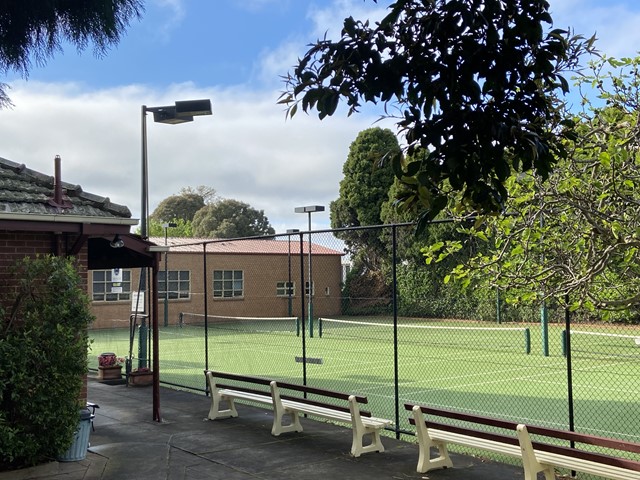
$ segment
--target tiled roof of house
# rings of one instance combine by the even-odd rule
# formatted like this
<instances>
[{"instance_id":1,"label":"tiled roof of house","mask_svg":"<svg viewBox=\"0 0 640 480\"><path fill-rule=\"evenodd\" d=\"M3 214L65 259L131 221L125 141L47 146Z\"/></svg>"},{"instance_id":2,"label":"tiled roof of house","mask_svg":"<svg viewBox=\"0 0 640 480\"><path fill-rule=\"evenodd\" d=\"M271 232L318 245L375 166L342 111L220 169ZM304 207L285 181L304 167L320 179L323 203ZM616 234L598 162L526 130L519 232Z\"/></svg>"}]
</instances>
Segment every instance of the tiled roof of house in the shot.
<instances>
[{"instance_id":1,"label":"tiled roof of house","mask_svg":"<svg viewBox=\"0 0 640 480\"><path fill-rule=\"evenodd\" d=\"M290 254L295 255L300 253L300 243L297 236L290 243L286 237L275 239L218 240L214 240L210 238L168 238L167 242L171 253L203 253L203 243L207 242L206 253L242 254ZM312 242L311 249L312 255L344 255L344 252L326 247ZM148 240L162 247L165 241L164 237L152 237ZM308 253L308 243L305 239L303 243L303 253Z\"/></svg>"},{"instance_id":2,"label":"tiled roof of house","mask_svg":"<svg viewBox=\"0 0 640 480\"><path fill-rule=\"evenodd\" d=\"M69 208L62 208L54 203L54 177L30 169L25 166L0 157L0 214L45 215L115 218L131 218L131 212L127 207L111 203L110 199L82 191L81 185L74 185L61 181L63 195L62 200Z\"/></svg>"}]
</instances>

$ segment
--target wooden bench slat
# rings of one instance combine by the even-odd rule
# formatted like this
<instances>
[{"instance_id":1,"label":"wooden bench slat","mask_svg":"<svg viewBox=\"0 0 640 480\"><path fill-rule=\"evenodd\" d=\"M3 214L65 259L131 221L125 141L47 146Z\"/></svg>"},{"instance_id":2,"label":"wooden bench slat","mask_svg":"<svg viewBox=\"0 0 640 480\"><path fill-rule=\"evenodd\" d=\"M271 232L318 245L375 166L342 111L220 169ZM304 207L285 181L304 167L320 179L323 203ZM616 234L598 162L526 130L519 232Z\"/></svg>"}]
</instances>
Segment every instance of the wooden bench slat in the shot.
<instances>
[{"instance_id":1,"label":"wooden bench slat","mask_svg":"<svg viewBox=\"0 0 640 480\"><path fill-rule=\"evenodd\" d=\"M298 402L310 405L315 406L330 408L345 412L350 413L349 407L332 404L316 400L285 395L280 394L281 398L284 399ZM371 412L365 411L360 410L360 415L364 417L370 417L372 416ZM280 386L280 383L277 384Z\"/></svg>"},{"instance_id":2,"label":"wooden bench slat","mask_svg":"<svg viewBox=\"0 0 640 480\"><path fill-rule=\"evenodd\" d=\"M535 450L567 456L604 464L625 468L636 471L640 471L640 462L634 460L617 457L612 456L597 452L592 452L570 447L539 442L531 442ZM530 427L527 427L530 432Z\"/></svg>"},{"instance_id":3,"label":"wooden bench slat","mask_svg":"<svg viewBox=\"0 0 640 480\"><path fill-rule=\"evenodd\" d=\"M316 394L343 400L348 400L351 394L344 393L331 390L323 389L306 385L299 385L285 382L277 381L279 388L288 389L310 394ZM358 403L368 404L367 396L353 395Z\"/></svg>"},{"instance_id":4,"label":"wooden bench slat","mask_svg":"<svg viewBox=\"0 0 640 480\"><path fill-rule=\"evenodd\" d=\"M603 437L575 432L567 431L545 427L526 425L530 434L539 435L573 441L586 444L614 449L627 451L633 453L640 453L640 444L617 439Z\"/></svg>"},{"instance_id":5,"label":"wooden bench slat","mask_svg":"<svg viewBox=\"0 0 640 480\"><path fill-rule=\"evenodd\" d=\"M261 377L249 376L228 373L208 370L205 370L205 374L209 371L215 378L222 378L230 380L234 380L244 382L256 383L257 384L269 386L270 380Z\"/></svg>"},{"instance_id":6,"label":"wooden bench slat","mask_svg":"<svg viewBox=\"0 0 640 480\"><path fill-rule=\"evenodd\" d=\"M518 423L489 417L467 414L462 412L458 412L450 410L418 405L424 414L459 420L474 423L478 423L486 425L515 431ZM405 403L405 408L408 410L412 410L414 405Z\"/></svg>"},{"instance_id":7,"label":"wooden bench slat","mask_svg":"<svg viewBox=\"0 0 640 480\"><path fill-rule=\"evenodd\" d=\"M216 383L217 387L219 388L238 391L243 392L251 393L265 396L271 398L270 392L258 390L240 386L235 385L231 385Z\"/></svg>"}]
</instances>

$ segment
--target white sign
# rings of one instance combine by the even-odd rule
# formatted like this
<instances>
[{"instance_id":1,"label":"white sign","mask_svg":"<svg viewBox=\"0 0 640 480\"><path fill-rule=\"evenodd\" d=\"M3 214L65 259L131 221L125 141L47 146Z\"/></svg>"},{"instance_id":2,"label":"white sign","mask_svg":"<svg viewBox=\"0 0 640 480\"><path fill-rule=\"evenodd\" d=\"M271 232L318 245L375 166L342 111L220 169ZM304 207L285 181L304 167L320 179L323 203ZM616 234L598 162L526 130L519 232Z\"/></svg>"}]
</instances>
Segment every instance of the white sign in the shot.
<instances>
[{"instance_id":1,"label":"white sign","mask_svg":"<svg viewBox=\"0 0 640 480\"><path fill-rule=\"evenodd\" d=\"M132 292L131 296L132 300L131 313L145 313L145 292L141 292Z\"/></svg>"},{"instance_id":2,"label":"white sign","mask_svg":"<svg viewBox=\"0 0 640 480\"><path fill-rule=\"evenodd\" d=\"M122 269L116 268L111 270L111 293L115 293L118 294L123 292L122 285L122 279L123 275L122 273Z\"/></svg>"}]
</instances>

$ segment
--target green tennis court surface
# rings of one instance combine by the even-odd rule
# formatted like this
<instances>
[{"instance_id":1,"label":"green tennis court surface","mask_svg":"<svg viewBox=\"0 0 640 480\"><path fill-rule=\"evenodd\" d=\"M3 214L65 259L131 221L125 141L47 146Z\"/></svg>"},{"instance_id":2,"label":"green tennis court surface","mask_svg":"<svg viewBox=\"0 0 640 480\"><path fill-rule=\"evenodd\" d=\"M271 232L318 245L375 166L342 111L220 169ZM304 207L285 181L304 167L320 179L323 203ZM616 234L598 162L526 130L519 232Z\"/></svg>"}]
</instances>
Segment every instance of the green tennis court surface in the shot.
<instances>
[{"instance_id":1,"label":"green tennis court surface","mask_svg":"<svg viewBox=\"0 0 640 480\"><path fill-rule=\"evenodd\" d=\"M550 356L542 356L541 333L538 324L497 326L479 322L418 321L414 319L401 319L395 339L390 319L353 319L302 325L294 319L236 319L210 318L206 341L202 318L186 316L182 326L160 328L160 350L161 382L204 390L203 368L301 381L304 367L310 384L329 389L359 393L369 397L369 408L375 415L395 419L397 395L399 403L400 430L410 430L402 404L406 401L423 403L481 414L567 428L569 415L567 358L563 354L566 344L562 326L549 326ZM637 400L640 396L640 348L635 341L637 330L630 327L623 331L616 329L617 334L629 337L616 338L606 335L572 335L570 339L575 422L576 429L582 432L621 437L640 442L640 417L637 413ZM106 351L127 355L129 348L129 331L121 330L92 330L89 336L94 339L89 367L97 367L97 355ZM612 333L600 327L592 333ZM302 364L303 349L310 361ZM528 334L530 338L528 355L526 340Z\"/></svg>"}]
</instances>

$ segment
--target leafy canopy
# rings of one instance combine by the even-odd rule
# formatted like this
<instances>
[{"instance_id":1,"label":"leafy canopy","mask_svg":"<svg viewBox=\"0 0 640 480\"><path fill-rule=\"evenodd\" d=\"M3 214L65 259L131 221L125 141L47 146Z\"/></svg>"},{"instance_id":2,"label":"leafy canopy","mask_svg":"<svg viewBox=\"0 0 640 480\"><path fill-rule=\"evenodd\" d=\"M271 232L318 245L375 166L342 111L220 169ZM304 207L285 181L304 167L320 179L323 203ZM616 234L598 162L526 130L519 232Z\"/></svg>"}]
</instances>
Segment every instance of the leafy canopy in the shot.
<instances>
[{"instance_id":1,"label":"leafy canopy","mask_svg":"<svg viewBox=\"0 0 640 480\"><path fill-rule=\"evenodd\" d=\"M602 58L590 64L593 72L580 78L583 110L575 115L576 137L564 145L569 153L545 183L530 175L514 175L507 182L512 195L506 207L511 216L486 218L476 229L466 229L467 233L491 246L491 252L473 257L457 267L450 278L472 285L478 282L499 287L511 302L535 302L548 298L563 300L568 297L571 309L599 310L599 316L630 319L637 317L640 305L640 215L640 140L638 118L640 110L640 57L620 59ZM442 242L427 249L428 259L440 259L460 248L460 242Z\"/></svg>"},{"instance_id":2,"label":"leafy canopy","mask_svg":"<svg viewBox=\"0 0 640 480\"><path fill-rule=\"evenodd\" d=\"M388 15L374 26L350 17L344 20L341 38L335 42L325 38L313 44L285 80L286 89L278 102L288 105L288 116L294 116L300 105L305 112L315 109L321 119L334 114L340 102L346 102L349 116L366 103L383 103L386 116L393 116L405 137L409 156L418 148L430 153L422 159L404 164L398 159L393 162L396 175L405 185L398 199L408 208L416 209L422 226L444 208L450 191L461 191L458 208L485 211L500 211L507 194L505 182L512 172L534 169L542 178L547 176L556 160L566 155L561 141L564 119L556 107L556 91L567 92L569 87L561 72L576 66L581 50L590 47L592 40L583 42L581 37L570 37L567 31L555 29L545 33L544 27L552 24L548 1L542 0L398 0L390 5Z\"/></svg>"},{"instance_id":3,"label":"leafy canopy","mask_svg":"<svg viewBox=\"0 0 640 480\"><path fill-rule=\"evenodd\" d=\"M231 199L224 199L205 206L195 214L192 224L194 236L199 237L224 238L235 238L266 235L273 235L275 231L262 210L257 210L246 203Z\"/></svg>"},{"instance_id":4,"label":"leafy canopy","mask_svg":"<svg viewBox=\"0 0 640 480\"><path fill-rule=\"evenodd\" d=\"M17 71L26 79L33 65L42 66L57 52L62 50L62 46L66 41L76 46L79 51L83 50L92 42L94 46L94 53L98 56L104 56L108 48L118 43L131 19L140 17L144 9L142 0L85 0L79 1L57 0L21 0L19 1L5 1L0 4L0 73L5 74L10 71ZM0 108L10 106L11 102L6 93L7 85L0 83Z\"/></svg>"}]
</instances>

